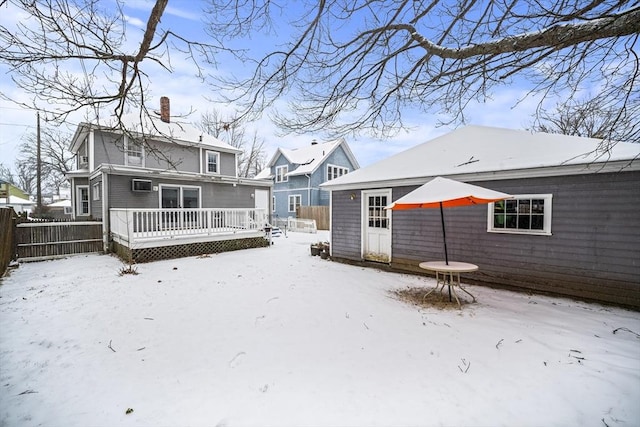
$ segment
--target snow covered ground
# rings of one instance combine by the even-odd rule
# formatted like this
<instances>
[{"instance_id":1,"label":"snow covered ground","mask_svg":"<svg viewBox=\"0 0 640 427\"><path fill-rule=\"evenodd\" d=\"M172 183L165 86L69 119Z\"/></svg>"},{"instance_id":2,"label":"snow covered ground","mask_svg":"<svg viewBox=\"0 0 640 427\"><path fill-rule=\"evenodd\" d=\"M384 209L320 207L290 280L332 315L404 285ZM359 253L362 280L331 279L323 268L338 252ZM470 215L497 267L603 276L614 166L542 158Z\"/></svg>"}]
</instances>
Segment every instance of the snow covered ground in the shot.
<instances>
[{"instance_id":1,"label":"snow covered ground","mask_svg":"<svg viewBox=\"0 0 640 427\"><path fill-rule=\"evenodd\" d=\"M456 309L419 308L397 300L390 291L410 287L435 285L432 279L340 264L309 256L309 244L324 236L290 233L275 240L272 247L138 265L138 275L118 275L123 264L113 256L93 255L22 265L0 284L0 426L432 426L640 426L640 313L576 301L468 286L479 302Z\"/></svg>"}]
</instances>

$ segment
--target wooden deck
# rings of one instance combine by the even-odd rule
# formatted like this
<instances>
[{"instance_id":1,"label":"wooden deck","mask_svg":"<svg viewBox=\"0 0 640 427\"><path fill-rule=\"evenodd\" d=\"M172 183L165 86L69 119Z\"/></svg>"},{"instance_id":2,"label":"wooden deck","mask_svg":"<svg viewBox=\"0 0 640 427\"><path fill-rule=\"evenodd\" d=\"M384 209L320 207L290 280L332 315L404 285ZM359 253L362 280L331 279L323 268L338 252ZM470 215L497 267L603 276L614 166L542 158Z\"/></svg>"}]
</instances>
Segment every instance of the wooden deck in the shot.
<instances>
[{"instance_id":1,"label":"wooden deck","mask_svg":"<svg viewBox=\"0 0 640 427\"><path fill-rule=\"evenodd\" d=\"M205 208L195 209L117 209L110 209L110 232L112 241L131 249L137 249L220 241L261 237L265 236L264 227L268 221L267 212L263 209L209 209Z\"/></svg>"}]
</instances>

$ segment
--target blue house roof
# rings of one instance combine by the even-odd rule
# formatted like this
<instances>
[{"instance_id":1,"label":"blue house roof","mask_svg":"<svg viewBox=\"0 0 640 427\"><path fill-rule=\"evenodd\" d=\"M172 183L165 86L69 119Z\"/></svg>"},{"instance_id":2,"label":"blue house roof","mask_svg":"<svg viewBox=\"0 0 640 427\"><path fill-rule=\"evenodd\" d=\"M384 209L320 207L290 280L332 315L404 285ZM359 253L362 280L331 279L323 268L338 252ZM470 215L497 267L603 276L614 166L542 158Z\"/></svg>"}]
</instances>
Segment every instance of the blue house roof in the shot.
<instances>
[{"instance_id":1,"label":"blue house roof","mask_svg":"<svg viewBox=\"0 0 640 427\"><path fill-rule=\"evenodd\" d=\"M289 164L297 165L296 169L290 171L287 176L305 175L314 173L335 150L341 146L352 164L354 169L358 169L359 165L344 138L334 140L323 143L316 143L303 148L292 149L278 148L264 170L259 173L256 177L258 179L269 179L273 177L271 170L280 156L284 156L287 160Z\"/></svg>"}]
</instances>

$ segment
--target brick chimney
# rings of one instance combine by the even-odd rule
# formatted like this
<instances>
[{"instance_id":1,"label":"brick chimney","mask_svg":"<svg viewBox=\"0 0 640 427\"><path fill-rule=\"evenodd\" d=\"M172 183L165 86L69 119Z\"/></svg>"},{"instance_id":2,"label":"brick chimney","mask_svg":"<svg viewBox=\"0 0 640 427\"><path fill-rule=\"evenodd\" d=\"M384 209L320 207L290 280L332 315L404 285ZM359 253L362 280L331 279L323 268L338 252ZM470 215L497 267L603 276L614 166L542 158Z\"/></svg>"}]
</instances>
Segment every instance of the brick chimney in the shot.
<instances>
[{"instance_id":1,"label":"brick chimney","mask_svg":"<svg viewBox=\"0 0 640 427\"><path fill-rule=\"evenodd\" d=\"M168 97L164 96L160 98L160 117L161 121L168 123L170 123L170 101Z\"/></svg>"}]
</instances>

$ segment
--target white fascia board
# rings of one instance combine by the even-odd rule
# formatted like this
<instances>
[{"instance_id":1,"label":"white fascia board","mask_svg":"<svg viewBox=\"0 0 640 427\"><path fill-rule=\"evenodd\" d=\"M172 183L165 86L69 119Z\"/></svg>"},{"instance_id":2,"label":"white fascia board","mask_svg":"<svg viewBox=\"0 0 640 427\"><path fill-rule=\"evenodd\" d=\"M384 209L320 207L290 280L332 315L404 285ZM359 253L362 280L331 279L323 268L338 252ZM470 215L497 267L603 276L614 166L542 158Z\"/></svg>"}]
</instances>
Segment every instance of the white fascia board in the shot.
<instances>
[{"instance_id":1,"label":"white fascia board","mask_svg":"<svg viewBox=\"0 0 640 427\"><path fill-rule=\"evenodd\" d=\"M640 161L625 160L602 163L594 163L575 165L514 170L482 172L466 174L450 174L441 176L464 182L470 182L515 179L539 178L546 177L556 177L578 175L618 172L640 171ZM421 185L436 177L434 176L426 175L424 176L355 183L351 183L332 185L328 182L320 185L321 189L332 191L408 186L413 185Z\"/></svg>"},{"instance_id":2,"label":"white fascia board","mask_svg":"<svg viewBox=\"0 0 640 427\"><path fill-rule=\"evenodd\" d=\"M148 169L150 168L141 169L126 167L111 165L101 165L101 167L92 174L91 178L97 175L99 171L103 170L110 174L117 175L147 175L160 178L186 180L192 180L200 182L214 182L232 184L254 185L261 187L270 187L273 185L271 181L260 180L256 180L249 178L242 178L223 176L214 176L201 174L193 172L174 172L158 169Z\"/></svg>"},{"instance_id":3,"label":"white fascia board","mask_svg":"<svg viewBox=\"0 0 640 427\"><path fill-rule=\"evenodd\" d=\"M69 149L73 154L77 154L80 145L84 140L89 133L93 133L93 131L99 127L87 122L83 122L78 125L69 145Z\"/></svg>"},{"instance_id":4,"label":"white fascia board","mask_svg":"<svg viewBox=\"0 0 640 427\"><path fill-rule=\"evenodd\" d=\"M338 145L343 147L343 148L347 156L350 160L351 161L354 168L353 170L359 169L360 167L358 162L355 156L344 138L341 138L342 142Z\"/></svg>"}]
</instances>

